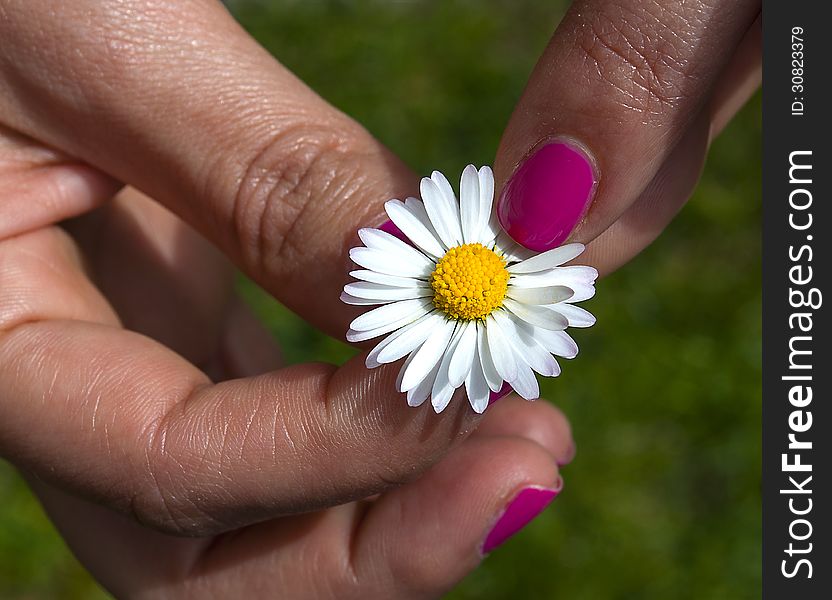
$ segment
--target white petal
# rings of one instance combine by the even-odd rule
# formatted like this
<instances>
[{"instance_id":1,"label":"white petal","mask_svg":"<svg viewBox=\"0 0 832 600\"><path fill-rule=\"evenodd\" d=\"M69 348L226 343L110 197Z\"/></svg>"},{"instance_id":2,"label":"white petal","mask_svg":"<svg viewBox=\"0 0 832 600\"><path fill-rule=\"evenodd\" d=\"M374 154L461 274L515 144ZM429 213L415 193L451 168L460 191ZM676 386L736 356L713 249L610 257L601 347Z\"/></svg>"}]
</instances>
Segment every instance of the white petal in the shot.
<instances>
[{"instance_id":1,"label":"white petal","mask_svg":"<svg viewBox=\"0 0 832 600\"><path fill-rule=\"evenodd\" d=\"M391 332L407 325L427 314L427 310L413 317L404 318L398 321L395 321L387 325L366 331L361 330L349 329L346 335L347 342L356 343L366 341Z\"/></svg>"},{"instance_id":2,"label":"white petal","mask_svg":"<svg viewBox=\"0 0 832 600\"><path fill-rule=\"evenodd\" d=\"M490 248L495 248L500 251L503 255L506 255L503 244L500 244L499 239L503 232L502 228L495 213L491 214L486 224L482 226L480 236L482 244Z\"/></svg>"},{"instance_id":3,"label":"white petal","mask_svg":"<svg viewBox=\"0 0 832 600\"><path fill-rule=\"evenodd\" d=\"M517 377L517 366L511 346L502 331L499 325L491 315L486 319L486 338L489 352L495 368L500 377L505 381L511 381Z\"/></svg>"},{"instance_id":4,"label":"white petal","mask_svg":"<svg viewBox=\"0 0 832 600\"><path fill-rule=\"evenodd\" d=\"M472 165L468 165L463 171L460 182L460 210L463 238L466 243L471 243L478 242L481 225L479 221L480 198L479 179L476 168Z\"/></svg>"},{"instance_id":5,"label":"white petal","mask_svg":"<svg viewBox=\"0 0 832 600\"><path fill-rule=\"evenodd\" d=\"M413 288L429 286L427 281L420 279L408 277L399 277L395 276L368 270L355 270L348 273L353 277L360 280L375 283L396 287L407 288Z\"/></svg>"},{"instance_id":6,"label":"white petal","mask_svg":"<svg viewBox=\"0 0 832 600\"><path fill-rule=\"evenodd\" d=\"M422 222L433 236L441 245L442 242L430 220L423 201L414 197L408 197L405 201L405 207ZM443 252L448 249L443 246Z\"/></svg>"},{"instance_id":7,"label":"white petal","mask_svg":"<svg viewBox=\"0 0 832 600\"><path fill-rule=\"evenodd\" d=\"M406 328L403 328L392 333L387 336L372 349L365 359L365 366L369 369L377 368L382 365L377 359L378 353L385 348L397 338ZM415 324L412 324L406 327L412 327Z\"/></svg>"},{"instance_id":8,"label":"white petal","mask_svg":"<svg viewBox=\"0 0 832 600\"><path fill-rule=\"evenodd\" d=\"M551 331L535 327L534 335L536 340L549 352L553 354L564 358L571 359L577 356L579 350L575 341L564 331Z\"/></svg>"},{"instance_id":9,"label":"white petal","mask_svg":"<svg viewBox=\"0 0 832 600\"><path fill-rule=\"evenodd\" d=\"M390 323L412 316L411 322L420 317L432 308L432 304L429 300L423 299L412 299L398 302L380 307L363 314L352 321L349 328L359 331L366 331L385 326Z\"/></svg>"},{"instance_id":10,"label":"white petal","mask_svg":"<svg viewBox=\"0 0 832 600\"><path fill-rule=\"evenodd\" d=\"M510 279L511 285L516 288L536 288L547 287L555 285L561 285L560 277L552 270L527 275L519 274L511 274Z\"/></svg>"},{"instance_id":11,"label":"white petal","mask_svg":"<svg viewBox=\"0 0 832 600\"><path fill-rule=\"evenodd\" d=\"M452 397L456 388L450 383L449 373L450 363L454 356L466 327L458 325L452 338L449 343L441 361L431 392L431 399L432 405L436 413L440 413L446 408Z\"/></svg>"},{"instance_id":12,"label":"white petal","mask_svg":"<svg viewBox=\"0 0 832 600\"><path fill-rule=\"evenodd\" d=\"M394 362L408 354L420 346L445 320L444 315L433 313L411 325L385 347L378 352L377 361L383 364Z\"/></svg>"},{"instance_id":13,"label":"white petal","mask_svg":"<svg viewBox=\"0 0 832 600\"><path fill-rule=\"evenodd\" d=\"M465 380L465 387L467 396L470 404L473 410L478 413L483 413L487 407L490 396L490 389L484 375L479 357L477 351L473 358L471 369Z\"/></svg>"},{"instance_id":14,"label":"white petal","mask_svg":"<svg viewBox=\"0 0 832 600\"><path fill-rule=\"evenodd\" d=\"M397 376L395 387L397 391L401 390L402 380L412 361L416 353L414 350L407 358L404 362Z\"/></svg>"},{"instance_id":15,"label":"white petal","mask_svg":"<svg viewBox=\"0 0 832 600\"><path fill-rule=\"evenodd\" d=\"M536 255L536 253L516 243L502 228L496 220L496 214L493 218L496 223L496 234L495 245L500 249L509 265L525 260Z\"/></svg>"},{"instance_id":16,"label":"white petal","mask_svg":"<svg viewBox=\"0 0 832 600\"><path fill-rule=\"evenodd\" d=\"M393 300L387 301L359 298L346 293L347 292L342 292L340 296L340 300L346 304L362 306L363 305L378 305L387 304L393 302Z\"/></svg>"},{"instance_id":17,"label":"white petal","mask_svg":"<svg viewBox=\"0 0 832 600\"><path fill-rule=\"evenodd\" d=\"M429 313L432 308L426 306L422 308L414 310L414 312L403 317L398 320L387 323L376 328L365 330L358 330L351 328L347 331L346 338L348 342L355 343L364 341L378 337L405 326ZM404 302L414 302L412 301L401 301Z\"/></svg>"},{"instance_id":18,"label":"white petal","mask_svg":"<svg viewBox=\"0 0 832 600\"><path fill-rule=\"evenodd\" d=\"M534 327L524 322L504 311L499 311L494 313L495 318L503 329L516 352L516 356L528 365L535 371L546 377L552 377L560 374L560 368L553 356L534 338Z\"/></svg>"},{"instance_id":19,"label":"white petal","mask_svg":"<svg viewBox=\"0 0 832 600\"><path fill-rule=\"evenodd\" d=\"M425 378L440 361L447 347L455 328L455 321L444 321L440 326L436 327L432 333L415 354L411 363L403 376L400 391L404 392L414 388Z\"/></svg>"},{"instance_id":20,"label":"white petal","mask_svg":"<svg viewBox=\"0 0 832 600\"><path fill-rule=\"evenodd\" d=\"M569 300L569 303L581 302L593 298L597 290L593 284L578 284L572 283L569 287L573 288L574 294Z\"/></svg>"},{"instance_id":21,"label":"white petal","mask_svg":"<svg viewBox=\"0 0 832 600\"><path fill-rule=\"evenodd\" d=\"M598 277L598 271L594 267L578 265L572 266L558 267L552 270L557 273L565 286L571 283L594 283Z\"/></svg>"},{"instance_id":22,"label":"white petal","mask_svg":"<svg viewBox=\"0 0 832 600\"><path fill-rule=\"evenodd\" d=\"M421 261L417 262L403 261L398 255L394 255L370 248L358 247L350 250L350 259L357 264L367 269L386 274L402 277L413 277L426 278L433 270L435 264L429 260L427 264Z\"/></svg>"},{"instance_id":23,"label":"white petal","mask_svg":"<svg viewBox=\"0 0 832 600\"><path fill-rule=\"evenodd\" d=\"M510 382L513 389L522 397L527 400L533 400L539 398L539 385L532 369L524 363L518 362L517 377Z\"/></svg>"},{"instance_id":24,"label":"white petal","mask_svg":"<svg viewBox=\"0 0 832 600\"><path fill-rule=\"evenodd\" d=\"M596 318L590 313L584 309L567 303L558 303L550 306L555 310L562 314L568 321L568 326L582 328L589 327L595 324Z\"/></svg>"},{"instance_id":25,"label":"white petal","mask_svg":"<svg viewBox=\"0 0 832 600\"><path fill-rule=\"evenodd\" d=\"M484 245L488 245L492 244L500 230L496 217L492 212L494 191L494 179L492 169L487 166L483 166L478 170L479 188L479 199L480 205L478 213L478 223L475 227L479 234L479 242Z\"/></svg>"},{"instance_id":26,"label":"white petal","mask_svg":"<svg viewBox=\"0 0 832 600\"><path fill-rule=\"evenodd\" d=\"M519 287L541 287L555 285L563 285L575 289L580 286L593 285L597 275L597 270L592 267L578 266L573 267L558 267L530 274L512 274L511 281L512 285Z\"/></svg>"},{"instance_id":27,"label":"white petal","mask_svg":"<svg viewBox=\"0 0 832 600\"><path fill-rule=\"evenodd\" d=\"M410 209L403 203L397 200L390 200L385 205L385 209L390 219L407 237L412 243L437 259L444 255L445 249L440 242L420 201L421 211L414 211ZM424 213L424 218L420 213Z\"/></svg>"},{"instance_id":28,"label":"white petal","mask_svg":"<svg viewBox=\"0 0 832 600\"><path fill-rule=\"evenodd\" d=\"M486 335L486 326L477 322L477 339L478 353L481 367L489 388L494 392L498 392L501 388L503 384L503 380L498 373L491 357Z\"/></svg>"},{"instance_id":29,"label":"white petal","mask_svg":"<svg viewBox=\"0 0 832 600\"><path fill-rule=\"evenodd\" d=\"M450 183L443 173L434 170L431 175L431 180L434 182L441 193L446 203L451 209L456 218L451 224L451 229L459 243L463 243L459 205L456 195Z\"/></svg>"},{"instance_id":30,"label":"white petal","mask_svg":"<svg viewBox=\"0 0 832 600\"><path fill-rule=\"evenodd\" d=\"M559 266L573 259L582 253L584 249L584 245L579 243L573 243L550 250L534 256L516 264L508 268L509 272L514 273L532 273Z\"/></svg>"},{"instance_id":31,"label":"white petal","mask_svg":"<svg viewBox=\"0 0 832 600\"><path fill-rule=\"evenodd\" d=\"M463 325L460 339L449 364L449 378L451 385L455 388L460 387L468 375L471 369L472 363L476 357L477 335L477 327L475 322L468 322Z\"/></svg>"},{"instance_id":32,"label":"white petal","mask_svg":"<svg viewBox=\"0 0 832 600\"><path fill-rule=\"evenodd\" d=\"M431 395L431 401L433 409L437 414L442 412L448 405L453 396L455 389L449 385L446 385L438 390L432 390ZM441 376L441 368L436 380L436 381L440 381ZM436 382L434 384L434 389L436 386Z\"/></svg>"},{"instance_id":33,"label":"white petal","mask_svg":"<svg viewBox=\"0 0 832 600\"><path fill-rule=\"evenodd\" d=\"M553 286L534 288L521 288L509 286L508 293L508 297L525 304L542 305L551 304L567 300L573 297L574 291L568 287L564 286Z\"/></svg>"},{"instance_id":34,"label":"white petal","mask_svg":"<svg viewBox=\"0 0 832 600\"><path fill-rule=\"evenodd\" d=\"M394 362L407 354L421 345L439 323L440 316L435 312L426 315L394 332L389 335L369 352L365 360L365 365L369 368L375 368L383 364Z\"/></svg>"},{"instance_id":35,"label":"white petal","mask_svg":"<svg viewBox=\"0 0 832 600\"><path fill-rule=\"evenodd\" d=\"M419 384L412 389L407 391L407 402L410 407L420 406L429 396L439 368L439 363L437 363L430 372L424 378Z\"/></svg>"},{"instance_id":36,"label":"white petal","mask_svg":"<svg viewBox=\"0 0 832 600\"><path fill-rule=\"evenodd\" d=\"M420 191L424 205L431 222L440 239L446 247L450 248L460 244L458 208L448 203L434 181L429 178L421 179Z\"/></svg>"},{"instance_id":37,"label":"white petal","mask_svg":"<svg viewBox=\"0 0 832 600\"><path fill-rule=\"evenodd\" d=\"M430 270L434 268L434 261L429 258L424 254L395 236L384 231L370 228L363 228L358 231L359 238L367 247L394 256L397 260L401 260L418 264Z\"/></svg>"},{"instance_id":38,"label":"white petal","mask_svg":"<svg viewBox=\"0 0 832 600\"><path fill-rule=\"evenodd\" d=\"M520 356L534 371L546 377L558 377L561 372L560 366L554 357L534 336L534 331L538 329L523 322L512 315L509 319L516 327L515 331L517 335L511 338L512 343Z\"/></svg>"},{"instance_id":39,"label":"white petal","mask_svg":"<svg viewBox=\"0 0 832 600\"><path fill-rule=\"evenodd\" d=\"M569 324L566 318L560 313L553 311L551 307L559 305L551 305L548 307L522 304L506 297L504 304L507 309L523 320L533 325L547 329L554 330L564 330Z\"/></svg>"},{"instance_id":40,"label":"white petal","mask_svg":"<svg viewBox=\"0 0 832 600\"><path fill-rule=\"evenodd\" d=\"M433 290L427 287L402 288L367 282L357 282L345 286L344 292L353 297L384 301L413 299L433 296Z\"/></svg>"},{"instance_id":41,"label":"white petal","mask_svg":"<svg viewBox=\"0 0 832 600\"><path fill-rule=\"evenodd\" d=\"M574 290L575 294L569 301L571 303L580 302L592 298L595 294L595 289L594 284L598 276L598 272L595 268L588 266L571 266L567 267L559 267L552 270L552 275L556 278L559 285L564 285Z\"/></svg>"}]
</instances>

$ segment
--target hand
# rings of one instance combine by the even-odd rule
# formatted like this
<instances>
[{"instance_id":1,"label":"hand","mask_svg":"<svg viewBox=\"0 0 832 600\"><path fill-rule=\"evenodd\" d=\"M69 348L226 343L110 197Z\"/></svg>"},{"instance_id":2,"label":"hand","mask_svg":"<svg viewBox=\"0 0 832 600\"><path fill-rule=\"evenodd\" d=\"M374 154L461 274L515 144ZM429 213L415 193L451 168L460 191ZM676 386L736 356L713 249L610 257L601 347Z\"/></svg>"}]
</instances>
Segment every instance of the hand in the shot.
<instances>
[{"instance_id":1,"label":"hand","mask_svg":"<svg viewBox=\"0 0 832 600\"><path fill-rule=\"evenodd\" d=\"M569 438L564 420L543 403L530 405L507 400L488 412L513 411L509 429L488 418L473 439L458 445L475 420L462 402L440 418L407 408L391 390L395 369L366 372L359 358L337 371L320 365L306 365L215 385L194 364L222 378L260 372L273 362L244 365L251 344L266 345L231 298L226 266L179 220L132 190L75 226L72 239L51 224L105 202L125 182L143 191L195 227L260 284L311 322L340 337L354 314L336 301L347 272L344 256L358 226L381 222L381 202L414 190L415 177L356 124L327 106L247 38L218 5L192 1L179 4L77 2L71 4L0 2L0 33L8 43L0 55L0 122L4 123L0 217L0 385L5 392L0 415L0 450L28 473L75 550L101 580L119 595L185 588L191 590L290 589L293 582L309 594L343 588L358 593L436 595L475 566L482 539L498 511L525 485L556 486L555 460L568 460ZM454 445L450 455L418 481L390 492L371 504L353 504L303 517L279 519L216 540L179 540L148 531L72 495L112 507L166 532L211 535L277 516L328 507L389 489L433 466ZM536 116L514 118L496 163L504 175L537 140ZM587 235L607 196L607 158L584 140L596 155L600 183L593 208L577 235ZM594 265L614 266L622 254L613 246L592 244ZM434 532L454 523L455 542L437 546ZM135 231L135 237L119 237L112 221ZM159 288L123 276L140 271ZM96 535L75 525L92 522L102 529ZM543 87L550 72L533 78ZM113 546L129 539L129 551Z\"/></svg>"}]
</instances>

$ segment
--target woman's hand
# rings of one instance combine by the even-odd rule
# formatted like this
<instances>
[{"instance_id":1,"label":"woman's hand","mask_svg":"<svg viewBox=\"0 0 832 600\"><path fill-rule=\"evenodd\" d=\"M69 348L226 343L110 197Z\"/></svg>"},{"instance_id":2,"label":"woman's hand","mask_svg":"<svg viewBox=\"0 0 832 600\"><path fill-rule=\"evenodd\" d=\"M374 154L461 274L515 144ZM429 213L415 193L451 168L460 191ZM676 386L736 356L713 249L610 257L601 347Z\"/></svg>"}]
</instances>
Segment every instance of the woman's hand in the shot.
<instances>
[{"instance_id":1,"label":"woman's hand","mask_svg":"<svg viewBox=\"0 0 832 600\"><path fill-rule=\"evenodd\" d=\"M376 498L299 515L287 516L205 537L182 537L155 531L136 522L134 513L121 514L49 483L34 473L24 473L68 543L93 574L118 597L169 597L402 598L438 596L475 567L485 552L514 530L503 525L496 533L489 532L509 501L530 485L555 489L522 502L513 511L541 510L561 486L557 467L570 461L574 450L568 424L562 414L546 402L529 403L512 396L491 407L481 427L418 480L408 483L384 480L378 487L391 490ZM271 339L238 300L216 301L230 293L219 273L227 272L222 257L205 241L159 205L133 190L126 190L111 202L73 223L70 229L80 242L98 284L116 306L123 322L181 352L210 371L215 381L251 376L280 367L280 359ZM229 443L222 458L204 465L196 455L180 468L197 472L194 476L240 516L264 509L238 504L236 480L224 472L239 459L240 446ZM276 441L254 432L247 440L251 452L274 452L284 433L277 428L284 418L271 414ZM214 428L236 427L237 420L258 418L257 408L249 405L227 415L212 415ZM251 470L248 475L266 488L272 475ZM66 463L85 458L65 448ZM112 416L95 425L107 432ZM400 399L392 394L380 400L391 404ZM226 436L245 436L227 429ZM305 435L314 436L320 432L310 428ZM112 457L103 449L101 461ZM274 454L275 462L290 458ZM304 437L292 435L298 446ZM147 453L148 462L160 459Z\"/></svg>"},{"instance_id":2,"label":"woman's hand","mask_svg":"<svg viewBox=\"0 0 832 600\"><path fill-rule=\"evenodd\" d=\"M556 463L569 461L572 445L565 420L548 405L506 400L490 409L476 435L463 442L478 420L462 401L438 417L428 409L410 409L393 390L396 367L366 371L361 356L338 369L316 363L274 370L277 352L232 295L228 258L279 300L328 333L341 337L356 312L337 300L348 269L346 255L358 227L381 223L383 201L413 193L418 178L357 124L322 101L249 38L216 2L0 0L0 452L25 471L66 538L97 578L119 596L181 591L230 595L259 590L286 595L400 597L440 594L476 566L489 526L524 486L559 487ZM607 272L632 256L657 235L691 191L709 140L756 86L755 19L760 6L752 2L677 3L582 2L571 9L536 71L501 144L494 170L505 182L530 150L553 136L566 136L593 164L593 181L583 199L562 200L557 179L545 189L510 184L500 204L505 215L534 215L534 207L551 206L546 219L506 225L523 244L556 244L550 225L589 243L590 263ZM67 232L54 224L79 214ZM375 502L345 503L381 493Z\"/></svg>"}]
</instances>

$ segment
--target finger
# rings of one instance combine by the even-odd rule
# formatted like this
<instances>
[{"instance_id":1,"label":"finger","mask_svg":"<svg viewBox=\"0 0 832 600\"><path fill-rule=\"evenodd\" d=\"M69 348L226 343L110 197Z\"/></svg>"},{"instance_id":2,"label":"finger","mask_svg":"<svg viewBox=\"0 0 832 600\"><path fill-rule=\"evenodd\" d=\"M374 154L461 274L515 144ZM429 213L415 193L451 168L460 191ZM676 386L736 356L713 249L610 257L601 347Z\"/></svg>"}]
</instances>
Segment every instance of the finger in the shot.
<instances>
[{"instance_id":1,"label":"finger","mask_svg":"<svg viewBox=\"0 0 832 600\"><path fill-rule=\"evenodd\" d=\"M349 598L360 595L346 592L344 566L354 519L364 513L362 506L355 503L311 514L276 519L224 535L206 538L181 538L154 531L99 505L80 499L25 473L28 482L74 554L102 586L117 598L144 597L150 588L154 597L273 597L299 599L328 597Z\"/></svg>"},{"instance_id":2,"label":"finger","mask_svg":"<svg viewBox=\"0 0 832 600\"><path fill-rule=\"evenodd\" d=\"M559 494L563 486L553 457L540 446L523 438L477 436L469 440L418 481L384 496L370 508L354 535L351 565L358 577L377 581L374 589L379 597L438 597L456 584L479 564L484 553L493 551L510 536L518 532Z\"/></svg>"},{"instance_id":3,"label":"finger","mask_svg":"<svg viewBox=\"0 0 832 600\"><path fill-rule=\"evenodd\" d=\"M442 595L479 564L485 551L492 551L548 505L563 487L553 457L538 445L524 438L477 436L466 441L418 480L383 496L375 502L348 505L317 514L277 520L242 531L205 554L192 571L198 578L198 589L203 593L218 588L233 596L248 596L266 586L286 597L311 598L334 596L341 598L434 598Z\"/></svg>"},{"instance_id":4,"label":"finger","mask_svg":"<svg viewBox=\"0 0 832 600\"><path fill-rule=\"evenodd\" d=\"M530 403L522 399L514 393L489 408L474 434L493 437L504 436L520 437L533 441L548 451L554 458L559 466L563 466L571 462L575 454L575 444L569 422L564 414L555 406L543 399Z\"/></svg>"},{"instance_id":5,"label":"finger","mask_svg":"<svg viewBox=\"0 0 832 600\"><path fill-rule=\"evenodd\" d=\"M140 525L128 517L95 503L81 498L49 484L33 474L23 471L23 476L71 551L101 586L117 598L136 597L152 588L157 596L164 590L181 590L186 582L186 577L212 542L212 538L186 538L167 535Z\"/></svg>"},{"instance_id":6,"label":"finger","mask_svg":"<svg viewBox=\"0 0 832 600\"><path fill-rule=\"evenodd\" d=\"M482 546L508 503L524 487L561 487L552 466L555 457L535 440L553 440L563 435L565 418L545 403L512 402L507 398L500 416L530 424L518 435L510 434L511 424L494 420L490 436L483 429L420 480L374 503L357 503L310 515L279 519L220 538L188 540L172 538L136 525L122 516L66 494L36 478L27 478L79 559L115 596L124 596L153 582L154 588L202 590L203 595L220 590L235 596L267 584L287 597L319 596L329 589L339 589L339 597L366 596L371 592L380 596L411 597L418 592L446 587L470 564L478 563ZM420 538L428 538L433 528L442 529L442 537L433 540L428 552L413 544ZM453 566L452 573L445 564L437 571L425 562L423 555ZM504 523L491 538L491 544L513 531ZM437 549L448 548L450 554L458 553L464 558L460 564L454 556L437 556ZM548 494L532 492L541 502L524 508L542 507ZM410 507L420 505L437 509L414 513ZM386 547L395 552L389 564L384 555ZM412 557L406 561L399 546L407 547ZM399 569L411 574L405 580L398 577ZM458 523L463 522L462 535L457 535ZM514 518L515 528L522 522ZM429 527L422 533L420 524Z\"/></svg>"},{"instance_id":7,"label":"finger","mask_svg":"<svg viewBox=\"0 0 832 600\"><path fill-rule=\"evenodd\" d=\"M4 126L0 120L0 199L0 239L20 234L85 212L99 205L113 196L122 185L110 177L62 152L48 148Z\"/></svg>"},{"instance_id":8,"label":"finger","mask_svg":"<svg viewBox=\"0 0 832 600\"><path fill-rule=\"evenodd\" d=\"M16 0L6 4L0 35L6 42L0 58L6 93L0 91L0 119L33 137L66 151L165 204L224 250L248 274L289 307L331 333L342 336L355 310L344 307L337 298L346 278L346 250L358 226L381 222L382 202L417 190L415 176L356 123L328 105L274 60L238 26L219 3L195 1L161 3L139 0L115 3L90 0L68 3Z\"/></svg>"},{"instance_id":9,"label":"finger","mask_svg":"<svg viewBox=\"0 0 832 600\"><path fill-rule=\"evenodd\" d=\"M151 585L159 593L243 597L262 595L263 590L292 598L438 597L476 567L485 552L490 552L529 522L555 498L563 486L551 455L531 440L511 436L476 436L461 446L419 480L372 503L350 504L323 512L274 520L214 539L178 539L145 529L114 513L68 495L33 478L27 478L77 556L106 587L118 597L128 596Z\"/></svg>"},{"instance_id":10,"label":"finger","mask_svg":"<svg viewBox=\"0 0 832 600\"><path fill-rule=\"evenodd\" d=\"M205 375L181 357L148 338L119 328L118 317L85 277L77 251L62 232L54 227L0 242L0 364L0 452L15 463L64 488L108 504L158 528L178 533L207 534L287 513L304 512L368 496L419 476L472 428L477 418L461 401L440 418L429 410L412 410L394 389L395 369L381 368L368 373L360 356L340 369L320 364L301 365L253 378L212 385ZM66 461L66 448L72 448L72 461Z\"/></svg>"},{"instance_id":11,"label":"finger","mask_svg":"<svg viewBox=\"0 0 832 600\"><path fill-rule=\"evenodd\" d=\"M516 240L538 251L563 243L572 234L577 241L589 242L608 228L641 194L705 108L717 80L759 11L759 1L674 3L643 0L587 0L573 4L537 66L503 137L494 168L499 180L505 182L497 208L501 223Z\"/></svg>"}]
</instances>

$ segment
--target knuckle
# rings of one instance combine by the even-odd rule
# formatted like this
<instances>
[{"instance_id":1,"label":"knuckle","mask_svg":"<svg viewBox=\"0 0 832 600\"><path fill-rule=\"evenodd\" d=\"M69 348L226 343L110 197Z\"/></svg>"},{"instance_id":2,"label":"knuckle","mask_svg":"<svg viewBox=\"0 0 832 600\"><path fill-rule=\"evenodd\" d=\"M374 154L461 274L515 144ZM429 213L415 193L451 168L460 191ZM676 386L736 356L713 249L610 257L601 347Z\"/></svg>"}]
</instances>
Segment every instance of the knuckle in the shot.
<instances>
[{"instance_id":1,"label":"knuckle","mask_svg":"<svg viewBox=\"0 0 832 600\"><path fill-rule=\"evenodd\" d=\"M626 108L655 115L677 108L687 99L690 83L696 76L692 68L692 50L690 30L695 28L687 15L672 13L651 0L646 0L633 8L622 2L604 3L584 19L579 27L575 46L585 62L589 63L591 76L600 78L612 91L615 101Z\"/></svg>"},{"instance_id":2,"label":"knuckle","mask_svg":"<svg viewBox=\"0 0 832 600\"><path fill-rule=\"evenodd\" d=\"M316 227L322 225L320 211L310 209L312 205L336 197L339 205L357 190L358 170L354 165L356 156L360 154L352 132L307 124L302 124L285 130L271 139L253 158L245 163L237 185L231 211L232 234L237 238L231 243L240 249L242 266L257 275L273 275L294 260L308 236L315 235ZM328 207L334 209L336 203L327 202Z\"/></svg>"}]
</instances>

